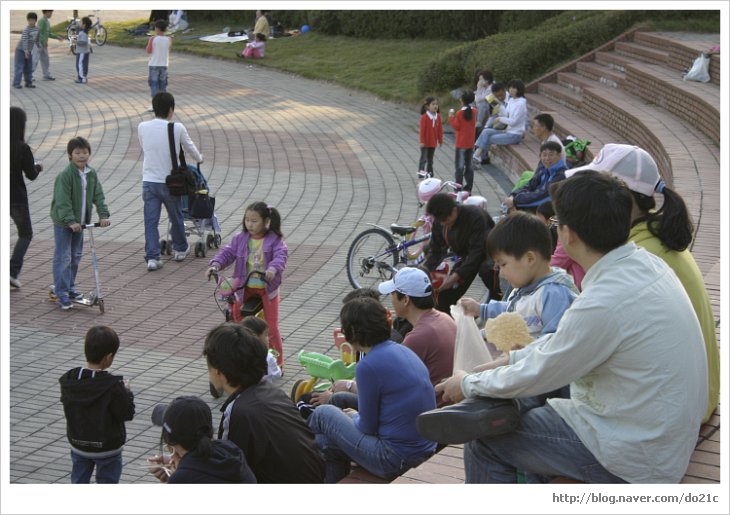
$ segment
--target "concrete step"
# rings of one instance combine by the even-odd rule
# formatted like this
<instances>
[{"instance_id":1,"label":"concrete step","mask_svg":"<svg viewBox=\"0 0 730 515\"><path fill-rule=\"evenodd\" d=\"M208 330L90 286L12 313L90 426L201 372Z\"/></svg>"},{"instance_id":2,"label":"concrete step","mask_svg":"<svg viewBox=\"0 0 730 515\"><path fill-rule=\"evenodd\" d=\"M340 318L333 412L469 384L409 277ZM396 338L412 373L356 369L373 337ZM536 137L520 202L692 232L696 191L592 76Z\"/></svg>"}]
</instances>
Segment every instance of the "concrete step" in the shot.
<instances>
[{"instance_id":1,"label":"concrete step","mask_svg":"<svg viewBox=\"0 0 730 515\"><path fill-rule=\"evenodd\" d=\"M639 43L623 42L617 42L614 47L616 52L620 54L636 58L646 62L666 65L669 58L669 52L652 48Z\"/></svg>"},{"instance_id":2,"label":"concrete step","mask_svg":"<svg viewBox=\"0 0 730 515\"><path fill-rule=\"evenodd\" d=\"M626 79L626 75L623 71L616 70L598 63L592 62L578 62L576 67L577 73L594 80L601 84L616 88L622 87Z\"/></svg>"},{"instance_id":3,"label":"concrete step","mask_svg":"<svg viewBox=\"0 0 730 515\"><path fill-rule=\"evenodd\" d=\"M580 92L573 91L554 83L540 83L538 88L539 94L549 97L570 109L576 111L580 111L582 100L582 96Z\"/></svg>"}]
</instances>

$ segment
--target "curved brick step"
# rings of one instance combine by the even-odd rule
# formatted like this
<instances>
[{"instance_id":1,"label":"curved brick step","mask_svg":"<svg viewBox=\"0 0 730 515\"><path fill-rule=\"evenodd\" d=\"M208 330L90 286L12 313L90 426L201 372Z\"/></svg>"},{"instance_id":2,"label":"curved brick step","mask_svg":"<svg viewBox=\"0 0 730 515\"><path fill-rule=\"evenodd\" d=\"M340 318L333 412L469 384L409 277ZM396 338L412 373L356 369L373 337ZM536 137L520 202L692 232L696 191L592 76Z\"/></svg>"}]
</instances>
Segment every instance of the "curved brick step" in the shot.
<instances>
[{"instance_id":1,"label":"curved brick step","mask_svg":"<svg viewBox=\"0 0 730 515\"><path fill-rule=\"evenodd\" d=\"M712 40L716 38L712 35L708 38L702 40L698 34L697 39L681 40L681 41L664 34L648 32L636 32L634 35L634 42L647 46L668 51L668 59L666 64L671 68L680 72L690 67L694 60L703 52L707 52L714 44ZM710 62L710 72L711 82L719 87L721 74L721 63L719 55L712 55Z\"/></svg>"}]
</instances>

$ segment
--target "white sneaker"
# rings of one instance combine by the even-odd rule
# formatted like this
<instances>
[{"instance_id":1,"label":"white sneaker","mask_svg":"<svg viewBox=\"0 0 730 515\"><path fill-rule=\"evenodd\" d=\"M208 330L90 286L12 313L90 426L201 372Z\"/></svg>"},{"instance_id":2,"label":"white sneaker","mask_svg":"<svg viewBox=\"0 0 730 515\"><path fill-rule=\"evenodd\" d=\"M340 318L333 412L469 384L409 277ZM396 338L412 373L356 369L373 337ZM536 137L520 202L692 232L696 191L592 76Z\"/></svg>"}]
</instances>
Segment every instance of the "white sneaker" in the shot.
<instances>
[{"instance_id":1,"label":"white sneaker","mask_svg":"<svg viewBox=\"0 0 730 515\"><path fill-rule=\"evenodd\" d=\"M163 267L163 263L159 260L149 260L147 263L147 267L148 271L152 271L160 269Z\"/></svg>"},{"instance_id":2,"label":"white sneaker","mask_svg":"<svg viewBox=\"0 0 730 515\"><path fill-rule=\"evenodd\" d=\"M190 246L188 245L184 251L175 251L174 258L174 260L179 262L184 260L190 252Z\"/></svg>"},{"instance_id":3,"label":"white sneaker","mask_svg":"<svg viewBox=\"0 0 730 515\"><path fill-rule=\"evenodd\" d=\"M147 109L147 112L154 112L154 108L152 107L151 107Z\"/></svg>"},{"instance_id":4,"label":"white sneaker","mask_svg":"<svg viewBox=\"0 0 730 515\"><path fill-rule=\"evenodd\" d=\"M12 276L10 276L10 285L16 288L21 288L22 285L20 281L16 278Z\"/></svg>"}]
</instances>

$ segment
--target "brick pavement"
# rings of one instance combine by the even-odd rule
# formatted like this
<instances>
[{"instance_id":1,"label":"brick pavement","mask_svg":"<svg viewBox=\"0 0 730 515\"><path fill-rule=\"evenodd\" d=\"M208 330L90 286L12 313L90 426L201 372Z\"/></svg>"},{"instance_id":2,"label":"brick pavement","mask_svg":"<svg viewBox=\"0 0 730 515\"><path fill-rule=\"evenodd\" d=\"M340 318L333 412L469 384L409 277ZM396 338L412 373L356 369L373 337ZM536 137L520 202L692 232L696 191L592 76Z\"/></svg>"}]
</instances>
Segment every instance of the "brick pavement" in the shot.
<instances>
[{"instance_id":1,"label":"brick pavement","mask_svg":"<svg viewBox=\"0 0 730 515\"><path fill-rule=\"evenodd\" d=\"M36 90L11 90L9 104L23 107L28 115L26 138L46 169L29 187L34 235L21 276L23 289L10 291L10 482L16 483L68 483L71 467L57 380L64 371L83 362L83 336L90 325L105 324L118 330L123 344L112 368L130 379L136 396L137 416L128 426L128 441L124 453L123 483L157 482L143 468L145 458L156 450L160 433L149 421L152 405L182 394L198 394L210 403L217 424L221 402L209 397L205 362L200 356L204 334L223 319L212 296L213 286L204 279L207 259L191 257L179 264L166 257L164 269L150 274L144 265L141 187L141 154L136 137L137 124L154 116L148 112L147 57L142 50L95 46L87 85L74 84L74 59L62 45L51 41L51 63L56 82L38 81ZM206 159L202 169L217 200L216 209L225 243L239 230L245 205L263 199L280 209L290 256L282 287L281 322L286 374L281 386L286 392L303 374L295 356L302 348L333 354L332 329L337 326L341 298L350 288L344 268L349 241L369 223L413 222L419 213L415 198L418 114L415 108L384 102L370 95L240 63L173 54L170 65L170 91L176 96L176 120L184 123ZM77 134L88 138L93 148L91 165L98 169L111 213L112 227L95 232L106 314L81 306L64 313L46 299L46 287L52 282L51 267L53 240L49 210L54 176L66 164L65 143ZM494 166L476 172L475 191L487 197L494 215L508 181ZM453 176L453 138L436 152L435 169L443 179ZM86 290L94 287L88 245L79 272L79 284ZM469 295L480 296L484 290L475 283ZM11 243L17 238L14 225L8 220Z\"/></svg>"}]
</instances>

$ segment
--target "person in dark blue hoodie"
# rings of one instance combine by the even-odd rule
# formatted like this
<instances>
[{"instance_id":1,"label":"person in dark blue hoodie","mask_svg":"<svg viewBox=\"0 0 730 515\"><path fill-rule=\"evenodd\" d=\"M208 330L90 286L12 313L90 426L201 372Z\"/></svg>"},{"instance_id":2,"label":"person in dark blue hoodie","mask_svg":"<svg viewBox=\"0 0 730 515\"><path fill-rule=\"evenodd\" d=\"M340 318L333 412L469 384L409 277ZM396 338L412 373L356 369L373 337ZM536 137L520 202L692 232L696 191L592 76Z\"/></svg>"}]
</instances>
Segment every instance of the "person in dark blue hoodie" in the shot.
<instances>
[{"instance_id":1,"label":"person in dark blue hoodie","mask_svg":"<svg viewBox=\"0 0 730 515\"><path fill-rule=\"evenodd\" d=\"M567 168L562 153L562 147L554 141L547 141L540 146L540 163L537 170L529 182L523 187L515 191L505 199L506 206L512 211L516 209L530 211L534 213L539 205L550 200L549 188L551 184L565 179L565 172Z\"/></svg>"},{"instance_id":2,"label":"person in dark blue hoodie","mask_svg":"<svg viewBox=\"0 0 730 515\"><path fill-rule=\"evenodd\" d=\"M180 396L168 405L159 403L153 410L151 422L162 427L161 443L167 445L172 457L167 459L161 454L148 459L150 466L150 472L162 482L191 484L232 483L257 483L256 479L247 462L242 450L229 440L212 440L213 432L212 416L209 406L197 396Z\"/></svg>"}]
</instances>

